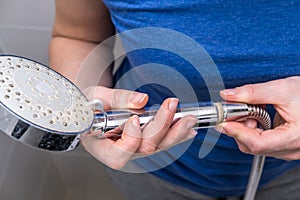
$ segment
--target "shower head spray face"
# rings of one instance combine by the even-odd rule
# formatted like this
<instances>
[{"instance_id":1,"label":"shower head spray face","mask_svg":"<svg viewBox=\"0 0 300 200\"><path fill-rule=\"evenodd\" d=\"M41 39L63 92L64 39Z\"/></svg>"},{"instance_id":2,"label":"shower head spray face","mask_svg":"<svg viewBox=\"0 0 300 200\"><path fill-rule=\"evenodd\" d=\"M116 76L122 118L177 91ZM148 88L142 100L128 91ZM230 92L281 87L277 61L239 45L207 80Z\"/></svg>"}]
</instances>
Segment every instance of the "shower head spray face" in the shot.
<instances>
[{"instance_id":1,"label":"shower head spray face","mask_svg":"<svg viewBox=\"0 0 300 200\"><path fill-rule=\"evenodd\" d=\"M0 109L15 121L14 125L10 128L2 128L2 131L14 138L19 140L29 145L47 150L62 151L66 151L75 147L78 142L78 134L82 133L90 129L93 122L94 116L92 109L89 108L88 101L81 91L72 83L67 79L58 73L48 67L34 61L24 58L13 56L4 55L0 57L0 105ZM62 147L58 147L60 143Z\"/></svg>"}]
</instances>

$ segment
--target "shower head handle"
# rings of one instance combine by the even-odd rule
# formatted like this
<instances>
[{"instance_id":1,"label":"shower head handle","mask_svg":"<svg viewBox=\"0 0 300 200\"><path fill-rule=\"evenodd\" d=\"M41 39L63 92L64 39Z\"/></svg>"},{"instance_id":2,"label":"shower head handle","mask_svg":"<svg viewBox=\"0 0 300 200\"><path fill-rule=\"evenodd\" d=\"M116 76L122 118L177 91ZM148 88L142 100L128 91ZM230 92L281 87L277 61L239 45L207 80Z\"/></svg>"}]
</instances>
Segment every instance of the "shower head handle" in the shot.
<instances>
[{"instance_id":1,"label":"shower head handle","mask_svg":"<svg viewBox=\"0 0 300 200\"><path fill-rule=\"evenodd\" d=\"M250 118L258 120L263 126L268 126L271 122L270 118L267 112L257 106L250 105L242 103L222 102L212 103L214 102L200 102L194 103L181 104L177 109L173 119L173 123L185 116L190 115L195 116L198 120L195 129L208 128L213 127L220 123L224 122L233 121L244 121ZM91 130L91 134L95 135L99 138L114 137L118 136L119 137L121 133L118 133L118 135L112 135L110 131L118 127L122 127L122 125L126 122L128 118L134 115L138 116L140 120L140 125L144 128L154 117L157 112L159 107L155 106L150 108L146 108L143 110L112 110L96 114Z\"/></svg>"}]
</instances>

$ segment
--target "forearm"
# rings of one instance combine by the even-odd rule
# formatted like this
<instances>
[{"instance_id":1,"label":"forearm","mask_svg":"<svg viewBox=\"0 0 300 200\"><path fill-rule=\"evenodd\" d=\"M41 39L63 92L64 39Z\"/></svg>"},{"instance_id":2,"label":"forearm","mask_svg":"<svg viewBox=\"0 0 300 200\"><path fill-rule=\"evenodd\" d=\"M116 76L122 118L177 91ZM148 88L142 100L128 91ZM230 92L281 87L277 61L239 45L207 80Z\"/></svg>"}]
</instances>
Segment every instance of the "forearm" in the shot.
<instances>
[{"instance_id":1,"label":"forearm","mask_svg":"<svg viewBox=\"0 0 300 200\"><path fill-rule=\"evenodd\" d=\"M108 61L112 60L112 53L113 41L109 44L99 46L102 42L114 34L115 30L110 18L110 14L102 1L94 0L90 0L87 2L83 0L56 0L56 11L52 37L50 44L49 53L50 66L72 81L82 89L89 86L94 86L99 84L105 86L111 86L111 66L106 64ZM87 57L91 52L95 52L97 59L87 59ZM95 47L97 51L94 51Z\"/></svg>"},{"instance_id":2,"label":"forearm","mask_svg":"<svg viewBox=\"0 0 300 200\"><path fill-rule=\"evenodd\" d=\"M57 37L53 37L50 43L49 52L49 63L50 67L62 74L74 82L76 78L77 72L81 64L84 59L88 54L96 45L97 44L82 41L68 38L64 37L56 36Z\"/></svg>"},{"instance_id":3,"label":"forearm","mask_svg":"<svg viewBox=\"0 0 300 200\"><path fill-rule=\"evenodd\" d=\"M76 84L80 82L82 84L83 80L81 79L85 79L85 87L88 85L93 85L97 84L109 87L112 85L112 66L101 66L101 64L106 63L108 60L112 60L112 52L111 47L103 46L97 46L98 44L96 43L74 39L60 36L54 36L50 42L49 53L49 63L52 68L68 78L69 79ZM90 74L90 78L86 79L87 73L83 74L83 67L90 67L83 61L89 62L89 59L86 60L87 56L97 47L97 53L99 57L99 63L93 63L98 66L98 70L102 70L101 77L94 77L96 73L92 70L87 74ZM96 80L90 80L94 78Z\"/></svg>"}]
</instances>

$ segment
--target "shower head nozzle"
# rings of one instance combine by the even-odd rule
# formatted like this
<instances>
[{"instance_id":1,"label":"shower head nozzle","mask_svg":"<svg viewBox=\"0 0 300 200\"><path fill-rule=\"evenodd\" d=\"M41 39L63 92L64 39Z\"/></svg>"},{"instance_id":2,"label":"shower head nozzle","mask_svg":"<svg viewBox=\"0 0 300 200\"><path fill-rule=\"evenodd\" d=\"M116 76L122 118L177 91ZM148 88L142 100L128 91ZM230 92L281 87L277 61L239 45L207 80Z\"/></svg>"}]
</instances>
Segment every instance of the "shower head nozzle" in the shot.
<instances>
[{"instance_id":1,"label":"shower head nozzle","mask_svg":"<svg viewBox=\"0 0 300 200\"><path fill-rule=\"evenodd\" d=\"M8 113L10 117L16 119L12 129L0 130L10 136L32 146L37 146L42 144L36 144L38 140L45 140L46 134L48 138L60 138L60 144L68 135L74 138L79 134L89 130L92 125L94 117L93 110L88 106L88 101L81 91L70 81L60 74L46 66L32 60L21 57L9 55L0 55L0 108ZM31 133L32 137L25 134L29 127L35 128L35 133ZM38 134L44 132L45 134Z\"/></svg>"}]
</instances>

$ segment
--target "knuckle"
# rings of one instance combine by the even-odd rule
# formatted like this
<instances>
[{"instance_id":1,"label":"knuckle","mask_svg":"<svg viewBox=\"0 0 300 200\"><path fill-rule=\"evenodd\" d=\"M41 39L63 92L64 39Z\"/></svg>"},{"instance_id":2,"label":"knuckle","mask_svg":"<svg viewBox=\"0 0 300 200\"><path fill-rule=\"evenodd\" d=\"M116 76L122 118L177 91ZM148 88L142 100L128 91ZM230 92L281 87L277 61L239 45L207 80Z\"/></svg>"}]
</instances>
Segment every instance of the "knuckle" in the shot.
<instances>
[{"instance_id":1,"label":"knuckle","mask_svg":"<svg viewBox=\"0 0 300 200\"><path fill-rule=\"evenodd\" d=\"M104 164L111 168L116 170L120 170L120 169L124 168L124 167L130 159L132 157L128 157L126 153L124 154L114 155L110 156L106 156L102 155L102 157L101 162L102 160ZM111 154L107 154L105 155L109 155Z\"/></svg>"},{"instance_id":2,"label":"knuckle","mask_svg":"<svg viewBox=\"0 0 300 200\"><path fill-rule=\"evenodd\" d=\"M291 77L287 78L279 81L283 82L280 84L282 84L281 88L286 88L288 90L287 93L290 94L288 93L293 92L294 89L299 87L299 83L300 79L295 77Z\"/></svg>"},{"instance_id":3,"label":"knuckle","mask_svg":"<svg viewBox=\"0 0 300 200\"><path fill-rule=\"evenodd\" d=\"M162 129L168 129L172 124L172 120L170 120L166 119L163 123L162 125Z\"/></svg>"},{"instance_id":4,"label":"knuckle","mask_svg":"<svg viewBox=\"0 0 300 200\"><path fill-rule=\"evenodd\" d=\"M292 84L296 86L300 85L299 84L300 78L300 76L291 76L293 77L289 77L284 80L286 80Z\"/></svg>"},{"instance_id":5,"label":"knuckle","mask_svg":"<svg viewBox=\"0 0 300 200\"><path fill-rule=\"evenodd\" d=\"M117 90L114 90L114 91L111 96L108 103L110 104L112 108L118 107L119 101L121 98L120 99L121 95L121 91Z\"/></svg>"},{"instance_id":6,"label":"knuckle","mask_svg":"<svg viewBox=\"0 0 300 200\"><path fill-rule=\"evenodd\" d=\"M144 143L139 149L140 153L148 155L149 154L150 154L154 153L157 149L156 145L155 145L151 143Z\"/></svg>"},{"instance_id":7,"label":"knuckle","mask_svg":"<svg viewBox=\"0 0 300 200\"><path fill-rule=\"evenodd\" d=\"M255 87L253 85L249 84L245 85L244 87L246 90L248 95L246 95L250 97L255 95Z\"/></svg>"},{"instance_id":8,"label":"knuckle","mask_svg":"<svg viewBox=\"0 0 300 200\"><path fill-rule=\"evenodd\" d=\"M248 149L244 148L239 148L242 153L249 154L251 153Z\"/></svg>"},{"instance_id":9,"label":"knuckle","mask_svg":"<svg viewBox=\"0 0 300 200\"><path fill-rule=\"evenodd\" d=\"M238 144L240 151L246 154L250 154L251 152L250 153L249 149L242 145Z\"/></svg>"},{"instance_id":10,"label":"knuckle","mask_svg":"<svg viewBox=\"0 0 300 200\"><path fill-rule=\"evenodd\" d=\"M259 143L254 143L256 144L252 144L250 147L251 152L256 155L258 154L262 154L264 151L264 147Z\"/></svg>"},{"instance_id":11,"label":"knuckle","mask_svg":"<svg viewBox=\"0 0 300 200\"><path fill-rule=\"evenodd\" d=\"M138 147L140 143L140 138L132 138L134 139L126 140L126 145L127 145L126 149L123 150L130 153L134 153L135 151Z\"/></svg>"},{"instance_id":12,"label":"knuckle","mask_svg":"<svg viewBox=\"0 0 300 200\"><path fill-rule=\"evenodd\" d=\"M163 116L160 112L160 114L155 116L152 124L156 126L156 130L158 133L159 134L160 132L170 128L173 122L173 117L172 115L168 113L164 113Z\"/></svg>"},{"instance_id":13,"label":"knuckle","mask_svg":"<svg viewBox=\"0 0 300 200\"><path fill-rule=\"evenodd\" d=\"M283 159L287 161L291 161L298 160L300 159L300 155L298 154L288 154L284 156L280 159Z\"/></svg>"},{"instance_id":14,"label":"knuckle","mask_svg":"<svg viewBox=\"0 0 300 200\"><path fill-rule=\"evenodd\" d=\"M119 160L113 159L108 159L108 160L105 164L109 167L113 169L118 170L122 169L126 164L127 163Z\"/></svg>"},{"instance_id":15,"label":"knuckle","mask_svg":"<svg viewBox=\"0 0 300 200\"><path fill-rule=\"evenodd\" d=\"M276 81L278 82L277 83L275 87L280 88L290 88L293 83L293 80L289 79L280 79Z\"/></svg>"},{"instance_id":16,"label":"knuckle","mask_svg":"<svg viewBox=\"0 0 300 200\"><path fill-rule=\"evenodd\" d=\"M157 119L160 120L163 128L169 128L173 123L173 121L174 113L171 112L167 109L166 108L163 116L163 119Z\"/></svg>"}]
</instances>

